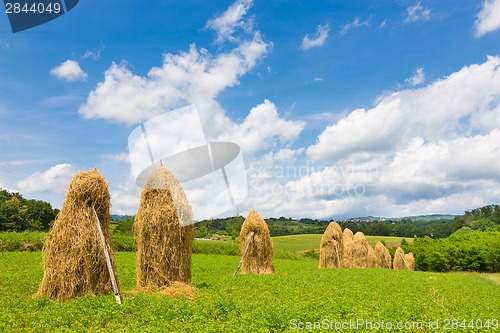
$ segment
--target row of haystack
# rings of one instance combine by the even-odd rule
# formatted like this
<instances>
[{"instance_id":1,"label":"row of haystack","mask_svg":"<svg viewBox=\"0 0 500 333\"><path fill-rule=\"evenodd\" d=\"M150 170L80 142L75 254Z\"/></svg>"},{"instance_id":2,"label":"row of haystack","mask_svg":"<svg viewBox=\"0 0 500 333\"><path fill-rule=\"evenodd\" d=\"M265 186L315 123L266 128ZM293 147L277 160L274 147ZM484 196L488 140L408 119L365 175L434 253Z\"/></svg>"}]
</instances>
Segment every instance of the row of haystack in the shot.
<instances>
[{"instance_id":1,"label":"row of haystack","mask_svg":"<svg viewBox=\"0 0 500 333\"><path fill-rule=\"evenodd\" d=\"M81 172L73 178L69 185L64 203L44 244L42 252L43 257L44 275L36 296L45 296L49 298L63 300L87 294L95 295L109 292L117 288L116 264L110 242L109 229L110 219L110 195L107 182L95 168L87 172ZM142 192L140 204L134 224L134 231L137 237L137 289L170 287L174 283L179 290L179 283L189 283L191 279L191 263L192 243L194 239L193 211L180 184L171 173L161 166L151 173ZM103 242L99 230L102 230Z\"/></svg>"},{"instance_id":2,"label":"row of haystack","mask_svg":"<svg viewBox=\"0 0 500 333\"><path fill-rule=\"evenodd\" d=\"M391 268L392 260L388 249L380 242L377 243L374 250L369 244L365 236L361 231L353 235L351 229L345 228L343 232L341 228L337 222L331 222L326 229L321 239L319 268ZM413 254L409 253L405 255L402 249L398 248L395 255L393 265L394 269L403 269L414 270L414 261Z\"/></svg>"},{"instance_id":3,"label":"row of haystack","mask_svg":"<svg viewBox=\"0 0 500 333\"><path fill-rule=\"evenodd\" d=\"M107 182L95 168L87 172L82 172L75 176L70 183L63 206L46 240L42 251L43 257L44 275L36 296L45 296L49 298L63 300L87 294L96 295L114 291L120 303L119 298L115 259L110 243L109 228L111 219L110 212L110 195ZM134 223L134 232L137 238L137 290L161 289L163 293L177 294L181 290L190 297L194 291L190 286L192 245L194 238L193 212L181 185L175 177L162 166L150 174L141 195L140 205ZM240 235L240 243L243 256L242 261L242 273L266 274L274 273L273 260L273 250L268 226L258 213L252 210L243 224Z\"/></svg>"}]
</instances>

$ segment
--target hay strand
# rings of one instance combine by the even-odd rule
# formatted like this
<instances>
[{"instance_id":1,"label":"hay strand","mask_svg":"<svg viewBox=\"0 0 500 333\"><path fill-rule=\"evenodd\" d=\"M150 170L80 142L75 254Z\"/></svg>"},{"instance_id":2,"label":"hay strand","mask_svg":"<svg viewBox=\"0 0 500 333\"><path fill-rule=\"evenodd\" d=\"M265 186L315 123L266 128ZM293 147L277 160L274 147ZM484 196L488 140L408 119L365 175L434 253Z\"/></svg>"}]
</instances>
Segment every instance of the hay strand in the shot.
<instances>
[{"instance_id":1,"label":"hay strand","mask_svg":"<svg viewBox=\"0 0 500 333\"><path fill-rule=\"evenodd\" d=\"M343 254L341 262L343 268L349 268L353 267L353 249L354 243L353 236L354 236L351 230L347 228L345 228L343 234L343 247L342 252Z\"/></svg>"},{"instance_id":2,"label":"hay strand","mask_svg":"<svg viewBox=\"0 0 500 333\"><path fill-rule=\"evenodd\" d=\"M391 256L388 249L380 242L376 243L374 254L375 252L375 268L386 268L390 269L392 263Z\"/></svg>"},{"instance_id":3,"label":"hay strand","mask_svg":"<svg viewBox=\"0 0 500 333\"><path fill-rule=\"evenodd\" d=\"M374 268L375 256L373 249L369 244L365 236L362 232L357 232L353 238L354 243L353 246L353 266L351 267L358 268Z\"/></svg>"},{"instance_id":4,"label":"hay strand","mask_svg":"<svg viewBox=\"0 0 500 333\"><path fill-rule=\"evenodd\" d=\"M106 260L106 263L111 280L112 286L116 301L119 304L121 304L121 298L117 282L115 278L115 274L112 266L106 242L100 223L98 216L93 206L92 208L96 222L97 229L100 237L101 243Z\"/></svg>"},{"instance_id":5,"label":"hay strand","mask_svg":"<svg viewBox=\"0 0 500 333\"><path fill-rule=\"evenodd\" d=\"M319 268L340 268L342 255L341 250L343 247L343 235L342 230L338 223L332 221L327 227L321 239L320 247L320 251Z\"/></svg>"},{"instance_id":6,"label":"hay strand","mask_svg":"<svg viewBox=\"0 0 500 333\"><path fill-rule=\"evenodd\" d=\"M177 212L182 211L184 221L193 221L192 209L178 180L165 168L161 166L150 174L141 195L140 205L134 223L134 231L137 237L137 288L159 288L169 286L175 281L189 283L191 279L191 259L192 245L194 238L194 227L191 223L182 227L183 223Z\"/></svg>"},{"instance_id":7,"label":"hay strand","mask_svg":"<svg viewBox=\"0 0 500 333\"><path fill-rule=\"evenodd\" d=\"M242 257L233 275L234 277L237 274L242 264L244 259L246 256L248 252L249 247L252 241L255 234L256 233L252 232L247 243L245 250L243 253Z\"/></svg>"},{"instance_id":8,"label":"hay strand","mask_svg":"<svg viewBox=\"0 0 500 333\"><path fill-rule=\"evenodd\" d=\"M397 270L408 270L413 271L415 268L414 257L412 253L411 252L405 255L404 250L400 247L398 247L395 253L393 264L393 268Z\"/></svg>"},{"instance_id":9,"label":"hay strand","mask_svg":"<svg viewBox=\"0 0 500 333\"><path fill-rule=\"evenodd\" d=\"M246 248L248 253L244 256L241 268L241 274L271 274L275 272L273 264L273 251L272 244L268 227L266 223L255 210L251 210L248 215L243 224L240 233L240 252L243 256ZM253 240L250 242L251 237Z\"/></svg>"},{"instance_id":10,"label":"hay strand","mask_svg":"<svg viewBox=\"0 0 500 333\"><path fill-rule=\"evenodd\" d=\"M110 217L110 196L107 182L96 169L91 171L78 173L70 182L63 205L44 243L42 254L44 270L43 279L35 297L40 297L44 296L52 299L65 300L87 294L95 295L109 293L112 289L112 284L96 222L94 209L101 224L102 231L113 271L116 272L116 268L113 251L110 244L109 229Z\"/></svg>"}]
</instances>

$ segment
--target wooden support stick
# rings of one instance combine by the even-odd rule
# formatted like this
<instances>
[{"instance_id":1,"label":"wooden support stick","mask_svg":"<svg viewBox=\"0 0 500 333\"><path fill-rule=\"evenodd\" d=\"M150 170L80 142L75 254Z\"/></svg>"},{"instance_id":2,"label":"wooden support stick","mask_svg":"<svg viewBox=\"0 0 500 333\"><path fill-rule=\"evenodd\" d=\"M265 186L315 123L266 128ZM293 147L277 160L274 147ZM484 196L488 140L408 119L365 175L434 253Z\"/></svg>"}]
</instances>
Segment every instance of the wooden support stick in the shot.
<instances>
[{"instance_id":1,"label":"wooden support stick","mask_svg":"<svg viewBox=\"0 0 500 333\"><path fill-rule=\"evenodd\" d=\"M93 206L93 210L96 220L98 232L100 236L101 242L104 252L107 266L111 281L116 301L119 304L121 304L121 298L119 290L111 262L109 254L104 235L103 234L99 219L94 207Z\"/></svg>"},{"instance_id":2,"label":"wooden support stick","mask_svg":"<svg viewBox=\"0 0 500 333\"><path fill-rule=\"evenodd\" d=\"M407 268L407 269L411 271L411 270L408 264L407 263L407 262L404 257L405 256L400 253L400 255L404 263Z\"/></svg>"},{"instance_id":3,"label":"wooden support stick","mask_svg":"<svg viewBox=\"0 0 500 333\"><path fill-rule=\"evenodd\" d=\"M238 272L248 251L250 244L253 240L253 238L255 234L255 232L252 232L250 235L250 236L243 254L241 259L237 267L237 268L234 273L233 276L237 276L236 275Z\"/></svg>"},{"instance_id":4,"label":"wooden support stick","mask_svg":"<svg viewBox=\"0 0 500 333\"><path fill-rule=\"evenodd\" d=\"M338 244L336 240L334 240L334 243L336 251L338 266L338 268L341 268L340 257L339 258Z\"/></svg>"}]
</instances>

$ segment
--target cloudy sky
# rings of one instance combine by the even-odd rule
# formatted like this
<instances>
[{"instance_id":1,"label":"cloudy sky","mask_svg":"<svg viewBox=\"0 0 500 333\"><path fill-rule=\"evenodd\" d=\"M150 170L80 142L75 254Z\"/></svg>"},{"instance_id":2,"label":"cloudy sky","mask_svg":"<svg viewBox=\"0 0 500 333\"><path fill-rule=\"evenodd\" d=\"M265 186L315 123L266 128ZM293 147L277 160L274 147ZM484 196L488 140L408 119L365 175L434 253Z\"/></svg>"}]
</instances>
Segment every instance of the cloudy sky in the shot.
<instances>
[{"instance_id":1,"label":"cloudy sky","mask_svg":"<svg viewBox=\"0 0 500 333\"><path fill-rule=\"evenodd\" d=\"M26 31L12 34L6 14L0 14L0 187L21 192L25 197L46 200L60 208L69 181L77 172L97 167L109 182L114 214L134 214L138 207L140 188L134 183L128 149L128 136L136 127L154 116L195 103L209 139L239 143L245 162L249 188L248 196L235 210L244 214L252 207L265 216L340 218L370 215L393 216L440 213L456 213L487 204L500 203L500 0L481 0L306 1L261 0L215 1L104 1L86 0L58 19ZM199 202L209 200L201 196Z\"/></svg>"}]
</instances>

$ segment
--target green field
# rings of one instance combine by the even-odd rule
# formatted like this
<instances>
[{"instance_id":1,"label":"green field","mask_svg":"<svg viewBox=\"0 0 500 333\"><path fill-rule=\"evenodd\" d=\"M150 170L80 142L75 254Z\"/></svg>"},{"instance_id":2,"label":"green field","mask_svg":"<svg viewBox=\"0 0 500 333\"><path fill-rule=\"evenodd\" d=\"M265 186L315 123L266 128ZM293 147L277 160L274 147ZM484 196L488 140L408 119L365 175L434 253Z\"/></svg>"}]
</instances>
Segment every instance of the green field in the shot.
<instances>
[{"instance_id":1,"label":"green field","mask_svg":"<svg viewBox=\"0 0 500 333\"><path fill-rule=\"evenodd\" d=\"M404 331L429 332L445 332L446 319L457 319L461 323L450 321L449 326L462 324L461 320L466 319L466 324L496 325L500 316L500 274L494 274L409 272L379 269L318 269L315 261L275 259L276 274L264 276L231 276L240 259L235 256L193 255L193 284L198 289L194 300L156 295L130 293L135 285L135 252L117 253L118 276L124 298L121 306L116 304L112 295L80 297L63 303L41 299L32 300L31 295L35 293L42 277L41 252L0 252L0 332L98 332L102 331L129 332L266 332L291 331L303 322L321 322L325 329L351 321L359 329L338 329L343 332L381 331L372 328L384 321L386 329L390 322L395 332L397 323L415 325L416 329ZM439 323L439 330L429 330L428 322ZM478 332L477 326L465 331ZM418 322L422 322L423 328L418 330ZM463 330L449 329L455 332Z\"/></svg>"},{"instance_id":2,"label":"green field","mask_svg":"<svg viewBox=\"0 0 500 333\"><path fill-rule=\"evenodd\" d=\"M303 234L299 235L282 236L272 237L273 244L275 249L278 250L296 252L319 249L322 235L320 234ZM387 247L395 247L400 246L403 237L379 236L366 236L367 240L373 248L378 241L385 241ZM406 238L406 241L410 244L414 243L412 238Z\"/></svg>"}]
</instances>

